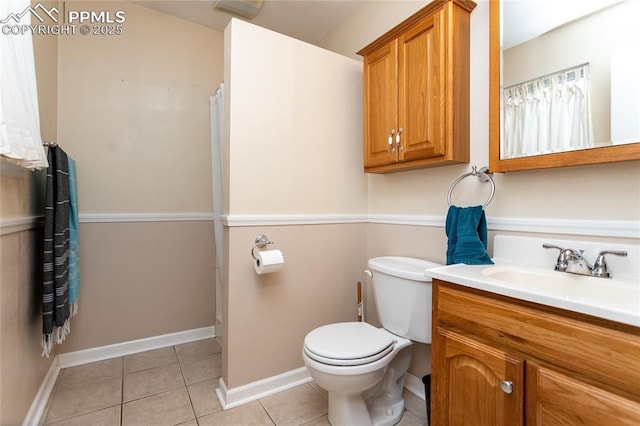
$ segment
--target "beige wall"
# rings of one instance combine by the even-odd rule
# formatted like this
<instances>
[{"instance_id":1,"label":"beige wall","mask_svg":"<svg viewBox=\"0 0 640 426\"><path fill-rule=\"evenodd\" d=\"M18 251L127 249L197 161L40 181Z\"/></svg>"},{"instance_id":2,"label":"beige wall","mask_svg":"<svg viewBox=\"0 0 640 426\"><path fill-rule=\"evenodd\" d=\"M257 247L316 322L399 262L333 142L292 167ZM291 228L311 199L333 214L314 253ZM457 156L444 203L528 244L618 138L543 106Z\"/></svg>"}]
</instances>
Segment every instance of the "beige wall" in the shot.
<instances>
[{"instance_id":1,"label":"beige wall","mask_svg":"<svg viewBox=\"0 0 640 426\"><path fill-rule=\"evenodd\" d=\"M223 77L223 33L126 2L66 2L66 9L123 10L127 17L119 36L80 35L60 37L59 56L59 143L77 161L81 234L80 248L82 285L78 316L72 321L72 334L58 351L67 352L212 325L215 321L214 258L212 222L208 221L185 221L183 214L212 212L210 153L209 98ZM169 221L138 222L136 215L149 216L171 214ZM114 215L125 222L113 222Z\"/></svg>"},{"instance_id":2,"label":"beige wall","mask_svg":"<svg viewBox=\"0 0 640 426\"><path fill-rule=\"evenodd\" d=\"M130 3L122 2L80 2L66 1L66 9L126 11L123 34L116 36L77 35L60 37L59 56L59 135L61 143L78 162L80 213L161 213L212 212L210 157L209 98L223 77L222 55L223 33Z\"/></svg>"},{"instance_id":3,"label":"beige wall","mask_svg":"<svg viewBox=\"0 0 640 426\"><path fill-rule=\"evenodd\" d=\"M64 343L59 348L59 352L64 353L214 325L215 301L213 274L214 267L213 248L213 226L211 221L183 222L101 223L81 223L80 230L82 284L78 315L72 319L72 332Z\"/></svg>"},{"instance_id":4,"label":"beige wall","mask_svg":"<svg viewBox=\"0 0 640 426\"><path fill-rule=\"evenodd\" d=\"M2 225L0 229L0 424L5 425L21 424L54 358L42 358L40 344L42 333L41 310L41 268L42 236L41 229L27 229L8 233ZM0 159L0 224L5 224L7 220L20 220L42 214L44 203L44 171L31 172ZM57 140L56 104L57 100L57 37L37 36L33 38L38 90L41 135L44 140ZM49 8L56 2L41 2Z\"/></svg>"},{"instance_id":5,"label":"beige wall","mask_svg":"<svg viewBox=\"0 0 640 426\"><path fill-rule=\"evenodd\" d=\"M231 50L224 81L228 82L230 127L227 147L230 157L230 177L228 213L233 215L252 214L328 214L363 213L366 208L366 179L360 167L352 167L362 162L361 138L362 104L361 64L356 61L262 28L235 19L231 25Z\"/></svg>"},{"instance_id":6,"label":"beige wall","mask_svg":"<svg viewBox=\"0 0 640 426\"><path fill-rule=\"evenodd\" d=\"M356 320L356 282L364 280L365 258L365 224L343 224L339 225L322 225L235 227L229 229L229 252L228 309L223 360L223 377L228 387L232 388L289 371L303 366L301 353L304 336L314 328L327 323ZM256 234L263 232L277 243L272 247L282 250L285 260L285 268L275 273L260 276L255 273L249 251Z\"/></svg>"},{"instance_id":7,"label":"beige wall","mask_svg":"<svg viewBox=\"0 0 640 426\"><path fill-rule=\"evenodd\" d=\"M231 218L246 215L294 215L321 216L363 214L366 208L366 180L360 165L362 160L361 135L361 65L356 61L282 35L239 21L233 21L225 32L225 81L228 86L227 121L229 128L227 144L230 201L227 207ZM228 264L225 297L228 303L224 321L223 379L232 388L302 367L301 348L305 333L322 324L355 319L355 283L364 279L365 224L230 227L228 231ZM249 252L258 233L265 233L284 254L286 264L282 271L269 275L259 276L254 272Z\"/></svg>"}]
</instances>

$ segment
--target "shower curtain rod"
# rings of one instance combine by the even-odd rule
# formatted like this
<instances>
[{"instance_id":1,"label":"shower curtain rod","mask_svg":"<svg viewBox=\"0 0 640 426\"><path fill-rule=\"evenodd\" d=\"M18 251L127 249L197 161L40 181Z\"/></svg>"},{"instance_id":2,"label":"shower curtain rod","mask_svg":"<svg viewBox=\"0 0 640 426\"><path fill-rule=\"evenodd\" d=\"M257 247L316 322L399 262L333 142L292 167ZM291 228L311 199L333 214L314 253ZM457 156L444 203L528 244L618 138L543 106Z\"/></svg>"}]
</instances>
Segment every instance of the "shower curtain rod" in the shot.
<instances>
[{"instance_id":1,"label":"shower curtain rod","mask_svg":"<svg viewBox=\"0 0 640 426\"><path fill-rule=\"evenodd\" d=\"M570 72L575 71L579 71L582 67L590 65L589 61L581 64L573 66L553 72L521 82L502 88L505 90L510 89L514 87L528 84L539 80L543 80L556 75Z\"/></svg>"},{"instance_id":2,"label":"shower curtain rod","mask_svg":"<svg viewBox=\"0 0 640 426\"><path fill-rule=\"evenodd\" d=\"M56 147L59 145L56 142L44 141L42 142L43 146L48 147Z\"/></svg>"}]
</instances>

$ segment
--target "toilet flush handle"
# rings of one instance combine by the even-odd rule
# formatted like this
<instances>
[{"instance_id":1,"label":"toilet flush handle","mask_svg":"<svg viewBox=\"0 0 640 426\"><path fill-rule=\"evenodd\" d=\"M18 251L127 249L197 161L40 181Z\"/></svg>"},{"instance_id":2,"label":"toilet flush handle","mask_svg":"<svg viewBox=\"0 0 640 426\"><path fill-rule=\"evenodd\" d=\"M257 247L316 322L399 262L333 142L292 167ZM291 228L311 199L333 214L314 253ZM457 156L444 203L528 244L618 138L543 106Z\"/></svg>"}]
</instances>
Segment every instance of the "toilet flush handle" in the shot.
<instances>
[{"instance_id":1,"label":"toilet flush handle","mask_svg":"<svg viewBox=\"0 0 640 426\"><path fill-rule=\"evenodd\" d=\"M373 274L372 274L371 270L366 269L365 271L364 271L367 276L371 278L372 278Z\"/></svg>"}]
</instances>

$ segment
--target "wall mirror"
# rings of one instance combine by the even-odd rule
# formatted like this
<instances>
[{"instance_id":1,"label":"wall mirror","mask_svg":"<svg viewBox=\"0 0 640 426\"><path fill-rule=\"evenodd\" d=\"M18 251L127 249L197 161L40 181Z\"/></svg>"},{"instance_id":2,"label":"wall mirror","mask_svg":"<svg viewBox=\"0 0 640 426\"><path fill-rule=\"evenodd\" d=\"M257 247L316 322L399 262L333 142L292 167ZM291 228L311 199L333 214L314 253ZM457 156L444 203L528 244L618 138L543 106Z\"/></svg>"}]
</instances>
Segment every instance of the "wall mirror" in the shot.
<instances>
[{"instance_id":1,"label":"wall mirror","mask_svg":"<svg viewBox=\"0 0 640 426\"><path fill-rule=\"evenodd\" d=\"M633 19L640 15L640 1L630 0L490 0L490 171L502 172L590 164L640 159L640 28Z\"/></svg>"}]
</instances>

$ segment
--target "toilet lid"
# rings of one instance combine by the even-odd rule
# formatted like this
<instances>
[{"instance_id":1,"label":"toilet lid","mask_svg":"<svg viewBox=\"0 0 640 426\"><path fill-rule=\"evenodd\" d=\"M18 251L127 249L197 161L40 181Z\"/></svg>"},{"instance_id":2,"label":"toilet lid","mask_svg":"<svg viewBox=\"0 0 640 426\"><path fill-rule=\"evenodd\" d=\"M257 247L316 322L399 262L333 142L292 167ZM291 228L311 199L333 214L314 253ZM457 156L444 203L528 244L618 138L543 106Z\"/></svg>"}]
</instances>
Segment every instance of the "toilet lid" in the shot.
<instances>
[{"instance_id":1,"label":"toilet lid","mask_svg":"<svg viewBox=\"0 0 640 426\"><path fill-rule=\"evenodd\" d=\"M381 329L376 328L367 323L360 322L330 324L320 327L307 334L304 343L304 349L308 356L320 362L333 365L360 365L372 362L383 357L393 350L394 340L391 334Z\"/></svg>"}]
</instances>

